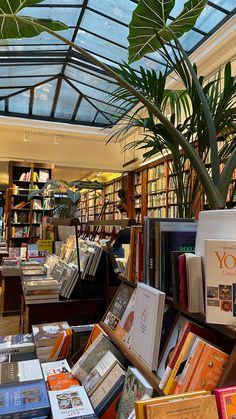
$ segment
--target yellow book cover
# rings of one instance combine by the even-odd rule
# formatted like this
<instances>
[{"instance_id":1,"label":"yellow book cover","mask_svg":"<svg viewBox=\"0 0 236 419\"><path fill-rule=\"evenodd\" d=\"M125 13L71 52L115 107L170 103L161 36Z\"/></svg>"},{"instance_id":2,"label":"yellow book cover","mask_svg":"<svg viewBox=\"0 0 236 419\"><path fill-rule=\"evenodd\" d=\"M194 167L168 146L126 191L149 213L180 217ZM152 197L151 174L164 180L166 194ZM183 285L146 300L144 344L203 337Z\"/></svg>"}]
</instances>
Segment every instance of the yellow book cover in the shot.
<instances>
[{"instance_id":1,"label":"yellow book cover","mask_svg":"<svg viewBox=\"0 0 236 419\"><path fill-rule=\"evenodd\" d=\"M208 396L193 397L193 398L178 400L170 402L160 404L152 405L146 405L146 419L197 419L203 419L208 418L213 419L217 419L219 418L217 409L216 400L214 395L206 395Z\"/></svg>"},{"instance_id":2,"label":"yellow book cover","mask_svg":"<svg viewBox=\"0 0 236 419\"><path fill-rule=\"evenodd\" d=\"M178 380L177 381L177 376L181 373L187 360L195 340L197 336L193 333L189 332L183 346L174 366L167 382L166 386L165 386L163 391L165 395L173 394Z\"/></svg>"},{"instance_id":3,"label":"yellow book cover","mask_svg":"<svg viewBox=\"0 0 236 419\"><path fill-rule=\"evenodd\" d=\"M202 390L204 391L199 391L193 392L183 393L176 395L171 395L167 396L157 397L150 399L135 401L135 411L136 419L146 419L146 405L150 405L155 404L153 405L165 403L169 401L173 401L181 399L190 398L208 395L212 393L206 391Z\"/></svg>"}]
</instances>

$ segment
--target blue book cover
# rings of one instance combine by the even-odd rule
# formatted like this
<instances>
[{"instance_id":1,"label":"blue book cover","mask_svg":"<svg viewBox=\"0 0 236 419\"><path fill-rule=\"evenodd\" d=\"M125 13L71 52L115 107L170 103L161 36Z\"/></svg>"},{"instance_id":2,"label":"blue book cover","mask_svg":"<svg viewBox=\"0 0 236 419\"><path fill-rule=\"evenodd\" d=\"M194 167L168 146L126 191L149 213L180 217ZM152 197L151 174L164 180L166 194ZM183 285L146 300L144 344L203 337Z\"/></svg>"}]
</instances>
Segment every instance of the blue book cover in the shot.
<instances>
[{"instance_id":1,"label":"blue book cover","mask_svg":"<svg viewBox=\"0 0 236 419\"><path fill-rule=\"evenodd\" d=\"M50 413L50 407L48 395L46 387L44 381L39 381L41 382L2 387L0 389L0 418L30 418L47 415Z\"/></svg>"}]
</instances>

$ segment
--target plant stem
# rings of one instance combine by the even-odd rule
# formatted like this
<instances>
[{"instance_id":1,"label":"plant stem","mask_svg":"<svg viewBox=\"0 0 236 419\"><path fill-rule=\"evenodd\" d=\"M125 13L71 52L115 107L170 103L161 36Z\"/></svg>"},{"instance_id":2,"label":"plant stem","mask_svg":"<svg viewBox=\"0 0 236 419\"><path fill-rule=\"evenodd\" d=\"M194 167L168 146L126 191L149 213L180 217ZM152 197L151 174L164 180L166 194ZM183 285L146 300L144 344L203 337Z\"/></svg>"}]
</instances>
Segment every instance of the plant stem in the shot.
<instances>
[{"instance_id":1,"label":"plant stem","mask_svg":"<svg viewBox=\"0 0 236 419\"><path fill-rule=\"evenodd\" d=\"M220 179L219 164L219 158L217 145L217 141L215 125L212 117L210 109L208 103L196 74L187 54L175 34L170 30L171 33L175 41L178 48L181 52L186 63L195 85L200 100L205 114L209 137L211 153L212 177L212 179L215 185L218 185Z\"/></svg>"},{"instance_id":2,"label":"plant stem","mask_svg":"<svg viewBox=\"0 0 236 419\"><path fill-rule=\"evenodd\" d=\"M233 172L236 166L236 149L234 149L234 150L230 156L227 160L227 161L221 175L220 180L218 187L219 190L221 194L225 201L227 197L229 185L232 177Z\"/></svg>"},{"instance_id":3,"label":"plant stem","mask_svg":"<svg viewBox=\"0 0 236 419\"><path fill-rule=\"evenodd\" d=\"M193 148L191 144L189 144L187 140L161 112L155 105L121 77L111 68L94 57L94 56L64 37L57 33L34 21L34 27L38 27L41 31L43 30L70 46L91 62L104 70L109 75L117 81L119 85L125 88L135 96L140 102L144 104L147 109L160 120L172 136L174 136L183 149L197 172L209 201L212 208L224 208L225 204L216 185L214 185L201 160ZM29 23L25 17L18 16L19 19L26 23Z\"/></svg>"}]
</instances>

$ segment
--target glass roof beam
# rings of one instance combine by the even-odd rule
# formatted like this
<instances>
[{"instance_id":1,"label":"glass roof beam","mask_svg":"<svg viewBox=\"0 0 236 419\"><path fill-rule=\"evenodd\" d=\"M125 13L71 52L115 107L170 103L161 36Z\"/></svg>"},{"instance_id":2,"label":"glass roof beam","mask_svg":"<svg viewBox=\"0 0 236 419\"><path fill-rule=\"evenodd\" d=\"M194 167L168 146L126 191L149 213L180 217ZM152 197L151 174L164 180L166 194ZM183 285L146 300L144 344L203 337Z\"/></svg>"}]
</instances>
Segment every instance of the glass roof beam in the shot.
<instances>
[{"instance_id":1,"label":"glass roof beam","mask_svg":"<svg viewBox=\"0 0 236 419\"><path fill-rule=\"evenodd\" d=\"M53 102L51 111L50 116L52 118L54 117L58 101L60 93L62 81L62 75L60 74L58 78L56 88Z\"/></svg>"},{"instance_id":2,"label":"glass roof beam","mask_svg":"<svg viewBox=\"0 0 236 419\"><path fill-rule=\"evenodd\" d=\"M34 89L30 89L30 93L29 108L29 115L32 116L33 107L34 99Z\"/></svg>"},{"instance_id":3,"label":"glass roof beam","mask_svg":"<svg viewBox=\"0 0 236 419\"><path fill-rule=\"evenodd\" d=\"M29 86L25 87L21 90L17 92L11 94L5 97L6 100L7 99L17 95L25 92L29 90L30 89L34 89L39 86L44 85L42 84L48 83L58 78L58 75L51 77L36 84L32 86ZM5 99L3 98L2 98L1 100Z\"/></svg>"},{"instance_id":4,"label":"glass roof beam","mask_svg":"<svg viewBox=\"0 0 236 419\"><path fill-rule=\"evenodd\" d=\"M77 113L78 113L79 107L81 103L83 97L82 96L81 94L78 98L78 99L73 112L72 114L71 121L75 121Z\"/></svg>"}]
</instances>

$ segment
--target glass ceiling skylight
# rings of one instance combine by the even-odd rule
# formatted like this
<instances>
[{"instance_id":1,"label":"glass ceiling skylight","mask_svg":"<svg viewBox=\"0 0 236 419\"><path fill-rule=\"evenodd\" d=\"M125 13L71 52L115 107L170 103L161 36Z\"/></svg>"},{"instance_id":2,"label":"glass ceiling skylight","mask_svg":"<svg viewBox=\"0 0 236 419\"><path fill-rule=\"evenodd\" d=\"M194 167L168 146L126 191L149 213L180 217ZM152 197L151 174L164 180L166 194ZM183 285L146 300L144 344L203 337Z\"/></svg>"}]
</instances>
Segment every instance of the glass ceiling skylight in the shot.
<instances>
[{"instance_id":1,"label":"glass ceiling skylight","mask_svg":"<svg viewBox=\"0 0 236 419\"><path fill-rule=\"evenodd\" d=\"M104 72L87 61L77 53L54 37L46 33L42 33L38 37L32 38L13 39L0 41L0 115L13 116L102 127L115 123L129 108L123 104L120 109L108 104L108 93L112 92L115 87L107 82L109 78ZM22 14L43 18L51 18L55 20L61 20L69 26L68 30L60 33L111 66L116 67L123 61L128 62L127 46L128 24L139 0L44 0L43 2L23 10ZM214 0L208 2L208 5L197 21L194 29L182 37L181 42L189 54L234 13L235 0ZM145 68L160 70L164 68L163 60L157 52L132 65L137 70L141 64ZM176 16L182 8L183 0L177 0L171 17Z\"/></svg>"}]
</instances>

